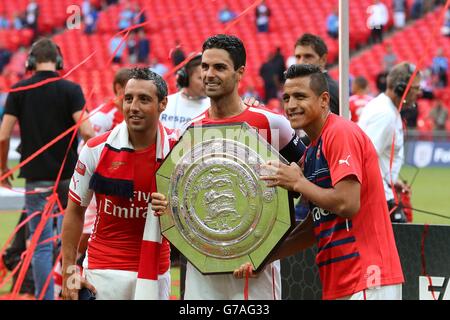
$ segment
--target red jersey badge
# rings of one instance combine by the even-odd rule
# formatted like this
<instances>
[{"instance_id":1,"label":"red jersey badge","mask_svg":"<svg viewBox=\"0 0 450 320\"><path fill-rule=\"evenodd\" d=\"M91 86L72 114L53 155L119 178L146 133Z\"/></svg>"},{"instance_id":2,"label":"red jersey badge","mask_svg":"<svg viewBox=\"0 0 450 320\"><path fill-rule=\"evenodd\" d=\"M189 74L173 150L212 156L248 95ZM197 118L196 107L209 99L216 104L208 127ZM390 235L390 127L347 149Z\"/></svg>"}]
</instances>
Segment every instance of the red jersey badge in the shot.
<instances>
[{"instance_id":1,"label":"red jersey badge","mask_svg":"<svg viewBox=\"0 0 450 320\"><path fill-rule=\"evenodd\" d=\"M86 167L84 163L83 163L79 160L78 159L76 166L75 171L79 173L80 175L84 176L86 171Z\"/></svg>"}]
</instances>

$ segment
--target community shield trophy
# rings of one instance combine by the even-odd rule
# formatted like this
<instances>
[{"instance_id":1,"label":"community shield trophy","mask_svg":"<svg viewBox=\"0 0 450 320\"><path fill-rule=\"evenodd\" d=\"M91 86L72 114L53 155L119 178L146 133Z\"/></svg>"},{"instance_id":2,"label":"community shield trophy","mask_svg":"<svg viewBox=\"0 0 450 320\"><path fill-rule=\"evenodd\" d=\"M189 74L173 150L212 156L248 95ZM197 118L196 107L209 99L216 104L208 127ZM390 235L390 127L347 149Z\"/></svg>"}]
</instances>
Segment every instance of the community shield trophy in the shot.
<instances>
[{"instance_id":1,"label":"community shield trophy","mask_svg":"<svg viewBox=\"0 0 450 320\"><path fill-rule=\"evenodd\" d=\"M260 165L270 160L286 161L257 131L246 123L237 123L226 125L191 126L186 131L158 170L156 176L158 192L167 195L169 202L168 212L160 218L161 232L199 271L205 274L231 272L245 262L251 262L255 270L259 270L264 264L279 242L287 235L294 223L294 213L292 200L287 191L279 187L267 187L266 182L260 180L260 176L266 174Z\"/></svg>"}]
</instances>

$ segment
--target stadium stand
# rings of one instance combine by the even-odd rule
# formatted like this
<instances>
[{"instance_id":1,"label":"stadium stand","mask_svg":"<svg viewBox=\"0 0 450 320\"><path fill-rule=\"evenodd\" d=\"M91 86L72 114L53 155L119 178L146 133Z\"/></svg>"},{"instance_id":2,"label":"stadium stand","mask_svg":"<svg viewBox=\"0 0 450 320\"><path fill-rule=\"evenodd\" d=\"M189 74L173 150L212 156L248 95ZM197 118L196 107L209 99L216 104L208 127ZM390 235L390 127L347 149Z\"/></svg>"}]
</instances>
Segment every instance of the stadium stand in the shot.
<instances>
[{"instance_id":1,"label":"stadium stand","mask_svg":"<svg viewBox=\"0 0 450 320\"><path fill-rule=\"evenodd\" d=\"M248 62L246 74L241 84L242 89L252 85L262 96L264 83L258 74L259 68L265 60L269 52L279 46L286 59L292 52L295 41L303 32L312 32L324 38L329 49L328 63L333 64L337 62L338 42L327 35L325 22L327 15L338 5L336 0L314 1L300 0L296 1L276 1L276 5L268 3L272 11L269 33L256 33L253 10L243 19L226 31L242 38L247 48ZM208 35L223 31L223 26L217 19L217 13L221 6L221 1L202 0L191 2L182 0L162 1L153 1L137 0L129 3L137 3L141 9L145 9L146 18L149 23L144 27L151 44L151 56L170 66L169 53L179 38L186 53L200 50L202 42ZM107 79L111 79L116 67L109 66L109 41L118 30L119 15L126 2L110 6L100 11L97 26L97 32L91 35L85 35L83 29L61 30L53 37L60 46L64 57L65 73L95 52L93 57L69 76L70 79L80 83L86 96L93 90L90 107L97 105L113 94ZM433 44L428 38L441 10L435 10L406 28L395 33L389 40L399 60L418 61L424 53L426 43L433 45L428 51L431 55L437 47L443 47L446 54L450 54L450 43L445 37L439 36ZM81 5L82 0L39 0L40 10L38 25L42 33L53 32L64 26L65 20L69 15L66 10L69 5ZM382 67L382 58L385 52L385 43L372 46L361 54L351 59L350 68L351 75L364 75L371 83L373 90L375 77ZM372 0L353 1L350 7L350 49L354 50L366 46L370 33L366 25L367 15L366 11ZM0 30L0 40L13 51L22 45L28 45L31 38L31 31L26 30ZM28 0L17 0L13 6L12 2L1 2L0 9L9 15L18 10L24 10ZM238 13L242 12L252 4L253 0L237 0L230 3L230 9ZM420 119L420 129L428 130L427 122L422 118L432 106L428 101L421 102ZM4 87L8 87L18 79L0 76L0 84ZM175 91L175 79L170 75L167 80L171 91ZM393 0L385 0L384 3L391 9ZM444 91L445 104L449 105L448 96ZM332 77L337 77L337 70L331 70ZM93 5L100 5L101 0L94 0ZM392 26L392 11L389 22L388 27ZM407 0L410 9L414 0ZM430 56L425 58L425 62L432 60ZM127 49L124 54L127 61Z\"/></svg>"},{"instance_id":2,"label":"stadium stand","mask_svg":"<svg viewBox=\"0 0 450 320\"><path fill-rule=\"evenodd\" d=\"M443 48L445 56L450 56L450 41L448 37L443 36L438 32L436 37L431 39L434 28L438 28L437 23L443 10L436 10L427 14L421 19L415 21L404 29L395 33L383 43L375 45L366 50L359 55L352 58L350 62L350 74L355 75L361 75L367 78L371 84L371 91L376 93L375 83L375 79L378 73L382 71L383 65L382 63L386 48L385 42L392 44L392 48L399 61L405 60L417 63L423 59L423 67L430 67L433 56L438 48ZM418 124L418 130L423 131L430 131L432 128L432 123L427 117L433 105L433 101L421 98L418 102L419 109ZM444 105L450 108L450 87L440 89L435 89L434 92L443 101ZM335 68L330 72L333 77L338 77L338 70ZM447 123L447 128L450 129L450 123Z\"/></svg>"},{"instance_id":3,"label":"stadium stand","mask_svg":"<svg viewBox=\"0 0 450 320\"><path fill-rule=\"evenodd\" d=\"M264 84L258 75L259 67L267 56L268 52L279 46L286 57L291 53L296 39L304 32L312 32L317 33L324 38L329 49L328 63L333 63L337 60L338 48L337 41L326 35L325 22L327 14L333 9L336 1L326 1L314 2L303 0L299 1L281 1L271 7L272 11L270 33L257 33L254 24L254 12L249 13L246 18L239 21L230 31L242 38L247 48L249 59L248 58L247 74L242 83L242 88L253 86L261 93ZM187 52L198 51L203 41L207 35L223 31L223 26L218 22L216 17L221 5L220 1L210 1L204 0L193 3L180 0L176 0L168 2L156 2L137 1L141 9L145 9L146 18L149 23L145 28L151 41L151 55L158 57L161 62L168 63L168 54L175 44L176 39L180 39L184 48ZM90 36L84 35L81 30L68 30L54 38L61 46L68 70L89 55L93 51L97 50L96 55L84 67L89 71L97 69L105 76L103 68L108 60L109 55L108 48L109 38L118 31L119 14L123 7L123 3L111 6L100 12L98 22L97 33ZM352 49L365 44L369 35L369 31L365 25L366 16L365 11L371 0L364 0L351 7L352 22L350 35ZM83 88L91 88L96 78L77 71L72 76L73 80L81 82ZM236 12L241 12L253 3L249 0L240 0L230 3L230 8ZM94 104L98 102L97 97L110 96L111 88L96 84L98 90L93 98ZM170 89L175 90L174 79L169 79ZM298 19L299 12L308 12L308 15L303 15L301 20Z\"/></svg>"}]
</instances>

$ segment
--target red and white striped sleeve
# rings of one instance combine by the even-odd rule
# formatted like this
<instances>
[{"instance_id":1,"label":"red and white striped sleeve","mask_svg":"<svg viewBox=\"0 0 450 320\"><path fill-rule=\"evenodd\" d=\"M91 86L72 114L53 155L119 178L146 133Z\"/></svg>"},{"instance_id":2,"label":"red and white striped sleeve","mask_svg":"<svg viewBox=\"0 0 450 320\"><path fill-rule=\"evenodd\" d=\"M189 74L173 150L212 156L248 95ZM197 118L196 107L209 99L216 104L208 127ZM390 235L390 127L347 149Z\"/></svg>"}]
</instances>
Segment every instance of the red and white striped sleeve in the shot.
<instances>
[{"instance_id":1,"label":"red and white striped sleeve","mask_svg":"<svg viewBox=\"0 0 450 320\"><path fill-rule=\"evenodd\" d=\"M89 183L97 165L100 153L105 143L103 143L94 147L89 146L89 141L82 149L75 167L73 175L70 182L69 191L68 195L71 200L80 206L84 207L88 206L92 198L93 192L89 187Z\"/></svg>"},{"instance_id":2,"label":"red and white striped sleeve","mask_svg":"<svg viewBox=\"0 0 450 320\"><path fill-rule=\"evenodd\" d=\"M298 162L305 152L306 148L292 127L286 117L263 108L258 108L250 107L250 111L265 115L268 122L270 133L270 144L284 157L290 162Z\"/></svg>"}]
</instances>

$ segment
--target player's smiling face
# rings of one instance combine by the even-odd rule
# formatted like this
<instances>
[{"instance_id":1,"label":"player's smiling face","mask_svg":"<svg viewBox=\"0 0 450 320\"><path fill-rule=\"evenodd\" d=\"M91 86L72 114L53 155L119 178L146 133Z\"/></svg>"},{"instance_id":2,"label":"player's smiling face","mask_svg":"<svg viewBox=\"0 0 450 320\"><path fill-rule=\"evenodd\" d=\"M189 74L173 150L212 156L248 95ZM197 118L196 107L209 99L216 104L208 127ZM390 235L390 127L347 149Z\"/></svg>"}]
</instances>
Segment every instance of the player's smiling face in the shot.
<instances>
[{"instance_id":1,"label":"player's smiling face","mask_svg":"<svg viewBox=\"0 0 450 320\"><path fill-rule=\"evenodd\" d=\"M321 57L315 52L312 46L308 45L299 45L294 48L294 53L296 60L296 64L312 64L317 66L323 69L325 68L326 64L327 55L326 54Z\"/></svg>"},{"instance_id":2,"label":"player's smiling face","mask_svg":"<svg viewBox=\"0 0 450 320\"><path fill-rule=\"evenodd\" d=\"M298 77L290 79L287 79L284 86L283 99L284 108L293 129L303 129L308 133L307 129L311 126L314 126L315 122L321 117L324 111L324 107L322 106L327 105L328 93L324 92L322 95L318 96L315 93L310 87L310 77L307 76L303 77Z\"/></svg>"},{"instance_id":3,"label":"player's smiling face","mask_svg":"<svg viewBox=\"0 0 450 320\"><path fill-rule=\"evenodd\" d=\"M146 131L155 126L158 122L160 113L165 109L165 105L164 101L167 101L167 98L160 102L158 101L157 90L156 86L152 80L146 80L130 79L125 88L123 107L124 118L130 131L142 132Z\"/></svg>"},{"instance_id":4,"label":"player's smiling face","mask_svg":"<svg viewBox=\"0 0 450 320\"><path fill-rule=\"evenodd\" d=\"M236 89L244 71L244 67L242 65L238 70L234 70L234 64L229 54L226 50L213 48L214 49L208 49L204 51L202 57L201 71L202 78L205 88L206 95L213 99L228 95L232 93Z\"/></svg>"}]
</instances>

